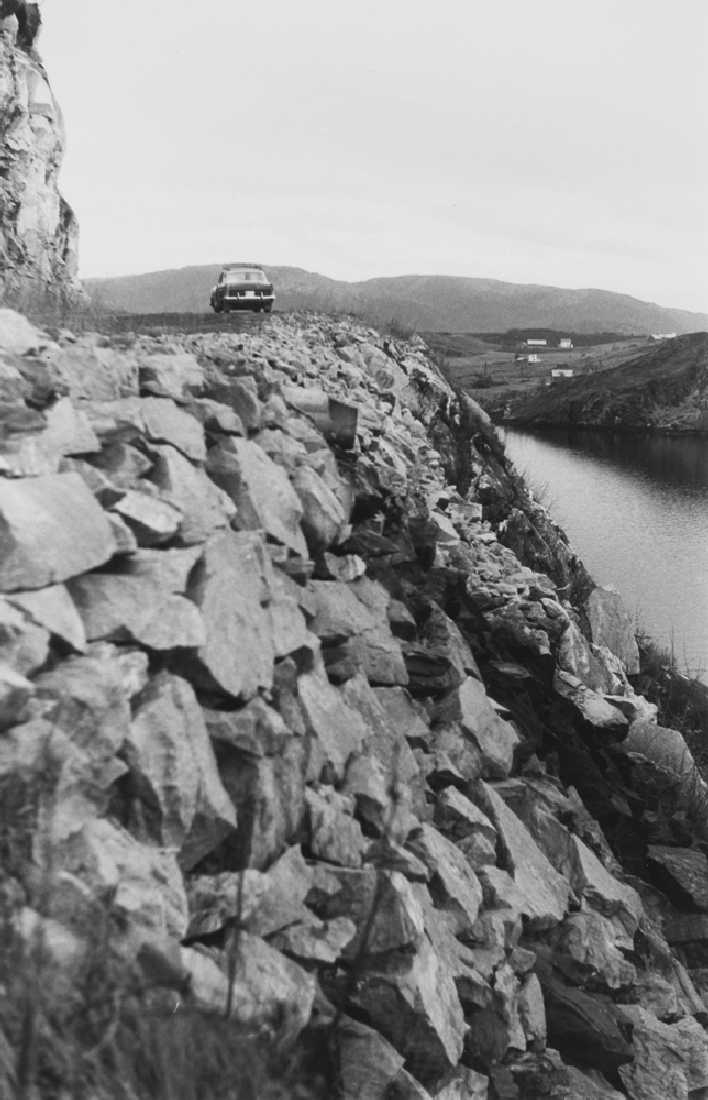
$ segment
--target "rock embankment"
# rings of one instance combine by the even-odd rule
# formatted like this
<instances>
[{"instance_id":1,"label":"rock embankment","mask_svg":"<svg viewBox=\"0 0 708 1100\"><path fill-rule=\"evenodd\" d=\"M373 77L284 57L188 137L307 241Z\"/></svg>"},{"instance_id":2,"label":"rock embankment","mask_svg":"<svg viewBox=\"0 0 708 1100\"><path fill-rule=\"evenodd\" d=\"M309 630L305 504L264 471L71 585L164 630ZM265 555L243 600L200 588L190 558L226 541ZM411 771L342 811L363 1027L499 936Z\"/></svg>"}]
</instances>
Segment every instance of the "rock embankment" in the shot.
<instances>
[{"instance_id":1,"label":"rock embankment","mask_svg":"<svg viewBox=\"0 0 708 1100\"><path fill-rule=\"evenodd\" d=\"M23 308L60 304L84 298L77 276L78 260L78 225L72 209L58 191L58 177L65 149L65 139L62 115L37 51L20 48L16 42L17 24L14 17L0 22L0 302Z\"/></svg>"},{"instance_id":2,"label":"rock embankment","mask_svg":"<svg viewBox=\"0 0 708 1100\"><path fill-rule=\"evenodd\" d=\"M708 433L708 333L698 332L686 336L665 340L653 350L616 367L568 380L558 380L530 395L520 395L512 399L509 407L498 412L508 421L525 425L607 429L617 431L651 431L669 433Z\"/></svg>"},{"instance_id":3,"label":"rock embankment","mask_svg":"<svg viewBox=\"0 0 708 1100\"><path fill-rule=\"evenodd\" d=\"M41 943L44 970L71 983L104 908L115 918L109 950L141 971L157 1012L219 1017L236 1035L268 1033L282 1047L319 1050L326 1095L362 1100L546 1097L687 1100L708 1090L704 950L708 918L708 861L691 830L705 789L677 732L658 728L653 708L631 688L638 652L617 596L594 587L564 540L512 474L490 423L478 406L453 392L429 362L421 342L387 348L373 330L324 318L275 318L256 333L130 339L41 333L6 311L0 321L0 768L9 931L20 946ZM0 1043L7 1095L19 1070L7 1033Z\"/></svg>"}]
</instances>

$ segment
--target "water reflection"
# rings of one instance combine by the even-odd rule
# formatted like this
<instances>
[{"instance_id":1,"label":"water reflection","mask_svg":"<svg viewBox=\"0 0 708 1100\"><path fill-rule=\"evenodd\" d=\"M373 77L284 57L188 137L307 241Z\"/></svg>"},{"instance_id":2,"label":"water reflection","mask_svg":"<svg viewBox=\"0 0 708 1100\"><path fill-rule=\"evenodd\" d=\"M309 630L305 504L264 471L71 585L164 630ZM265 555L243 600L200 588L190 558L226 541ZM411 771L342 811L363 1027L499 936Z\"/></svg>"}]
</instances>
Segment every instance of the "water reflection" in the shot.
<instances>
[{"instance_id":1,"label":"water reflection","mask_svg":"<svg viewBox=\"0 0 708 1100\"><path fill-rule=\"evenodd\" d=\"M622 594L630 612L664 646L673 640L679 660L693 669L708 670L708 438L628 436L577 430L532 434L509 429L504 433L508 452L518 469L535 485L543 487L547 505L598 582L615 586Z\"/></svg>"},{"instance_id":2,"label":"water reflection","mask_svg":"<svg viewBox=\"0 0 708 1100\"><path fill-rule=\"evenodd\" d=\"M558 428L534 436L551 447L557 447L625 469L659 483L678 486L684 490L693 488L700 490L708 489L708 436L679 437L618 434L585 430ZM531 434L509 431L511 437Z\"/></svg>"}]
</instances>

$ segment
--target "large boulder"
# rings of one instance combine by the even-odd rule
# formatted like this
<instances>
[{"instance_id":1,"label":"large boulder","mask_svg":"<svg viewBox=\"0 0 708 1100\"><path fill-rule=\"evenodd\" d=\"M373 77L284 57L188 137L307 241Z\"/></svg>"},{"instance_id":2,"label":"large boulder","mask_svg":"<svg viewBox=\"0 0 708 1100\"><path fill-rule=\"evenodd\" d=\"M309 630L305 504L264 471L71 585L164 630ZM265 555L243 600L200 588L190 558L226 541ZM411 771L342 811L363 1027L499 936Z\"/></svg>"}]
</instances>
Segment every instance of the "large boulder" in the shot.
<instances>
[{"instance_id":1,"label":"large boulder","mask_svg":"<svg viewBox=\"0 0 708 1100\"><path fill-rule=\"evenodd\" d=\"M190 1000L199 1010L223 1015L230 1003L231 1017L249 1029L267 1029L285 1044L293 1042L308 1022L314 1003L316 984L315 977L271 947L259 937L243 931L240 936L233 980L230 982L226 960L222 955L217 958L198 949L181 948L182 963L189 978Z\"/></svg>"},{"instance_id":2,"label":"large boulder","mask_svg":"<svg viewBox=\"0 0 708 1100\"><path fill-rule=\"evenodd\" d=\"M539 928L548 928L560 922L568 910L571 893L570 885L554 868L538 847L523 823L508 807L493 787L485 783L480 783L480 804L496 827L500 841L505 852L506 862L520 896L521 911L533 925Z\"/></svg>"},{"instance_id":3,"label":"large boulder","mask_svg":"<svg viewBox=\"0 0 708 1100\"><path fill-rule=\"evenodd\" d=\"M708 1088L708 1041L705 1030L694 1017L686 1017L672 1024L659 1021L653 1014L636 1005L618 1006L617 1011L624 1023L631 1028L634 1060L631 1065L621 1066L620 1076L628 1095L634 1100L687 1100L705 1095Z\"/></svg>"},{"instance_id":4,"label":"large boulder","mask_svg":"<svg viewBox=\"0 0 708 1100\"><path fill-rule=\"evenodd\" d=\"M206 641L196 652L193 673L200 684L232 697L247 699L256 694L260 687L271 687L273 674L274 646L266 605L269 593L268 581L270 565L262 538L257 533L229 531L212 536L190 578L188 595L201 611L207 632Z\"/></svg>"},{"instance_id":5,"label":"large boulder","mask_svg":"<svg viewBox=\"0 0 708 1100\"><path fill-rule=\"evenodd\" d=\"M105 819L88 820L61 850L61 864L64 869L74 874L94 891L112 891L114 908L138 931L148 939L169 936L180 940L185 934L188 922L188 909L183 880L175 855L161 848L139 843L125 830Z\"/></svg>"},{"instance_id":6,"label":"large boulder","mask_svg":"<svg viewBox=\"0 0 708 1100\"><path fill-rule=\"evenodd\" d=\"M484 777L494 779L505 778L512 768L514 750L521 739L512 724L499 717L486 694L484 687L478 679L469 676L440 703L435 712L435 719L441 723L458 722L465 733L474 740L481 752Z\"/></svg>"},{"instance_id":7,"label":"large boulder","mask_svg":"<svg viewBox=\"0 0 708 1100\"><path fill-rule=\"evenodd\" d=\"M206 629L199 611L191 601L165 590L159 583L147 576L94 573L69 581L69 589L75 605L79 610L87 640L134 641L156 651L169 651L178 647L196 648L206 643Z\"/></svg>"},{"instance_id":8,"label":"large boulder","mask_svg":"<svg viewBox=\"0 0 708 1100\"><path fill-rule=\"evenodd\" d=\"M181 864L189 868L218 845L223 838L236 827L236 811L220 780L213 748L194 692L185 680L167 673L159 673L136 699L134 713L125 747L125 756L130 769L134 797L145 807L140 816L148 821L156 814L155 838L166 847L178 851Z\"/></svg>"},{"instance_id":9,"label":"large boulder","mask_svg":"<svg viewBox=\"0 0 708 1100\"><path fill-rule=\"evenodd\" d=\"M101 565L111 558L116 549L116 542L108 519L81 478L75 472L14 480L0 479L0 592L41 588L60 582Z\"/></svg>"},{"instance_id":10,"label":"large boulder","mask_svg":"<svg viewBox=\"0 0 708 1100\"><path fill-rule=\"evenodd\" d=\"M185 545L197 544L205 541L214 530L228 527L231 519L236 515L236 508L228 496L211 481L202 468L196 466L174 447L165 445L152 448L155 461L150 479L160 488L163 499L178 509L182 516L178 534L179 541Z\"/></svg>"},{"instance_id":11,"label":"large boulder","mask_svg":"<svg viewBox=\"0 0 708 1100\"><path fill-rule=\"evenodd\" d=\"M708 912L708 859L704 852L696 849L682 848L659 845L650 845L648 849L649 861L667 893L674 895L678 904L684 903L704 912Z\"/></svg>"},{"instance_id":12,"label":"large boulder","mask_svg":"<svg viewBox=\"0 0 708 1100\"><path fill-rule=\"evenodd\" d=\"M300 523L303 515L301 503L284 470L273 462L257 444L230 435L210 450L206 468L214 482L225 491L237 507L237 526L243 530L261 529L274 539L303 557L307 557L307 547Z\"/></svg>"},{"instance_id":13,"label":"large boulder","mask_svg":"<svg viewBox=\"0 0 708 1100\"><path fill-rule=\"evenodd\" d=\"M367 971L359 983L353 1002L365 1012L372 1023L406 1059L407 1064L422 1084L432 1084L456 1067L463 1052L464 1038L467 1028L453 977L438 956L429 940L424 938L413 955L403 955L389 966Z\"/></svg>"},{"instance_id":14,"label":"large boulder","mask_svg":"<svg viewBox=\"0 0 708 1100\"><path fill-rule=\"evenodd\" d=\"M621 660L628 674L633 676L639 672L639 653L634 626L625 608L620 595L610 588L595 587L588 597L586 607L593 642L597 645L604 645Z\"/></svg>"},{"instance_id":15,"label":"large boulder","mask_svg":"<svg viewBox=\"0 0 708 1100\"><path fill-rule=\"evenodd\" d=\"M85 414L75 409L70 399L62 397L44 412L44 425L40 430L29 433L11 433L0 437L0 473L13 477L36 476L58 472L62 459L67 456L89 454L100 450L100 445Z\"/></svg>"}]
</instances>

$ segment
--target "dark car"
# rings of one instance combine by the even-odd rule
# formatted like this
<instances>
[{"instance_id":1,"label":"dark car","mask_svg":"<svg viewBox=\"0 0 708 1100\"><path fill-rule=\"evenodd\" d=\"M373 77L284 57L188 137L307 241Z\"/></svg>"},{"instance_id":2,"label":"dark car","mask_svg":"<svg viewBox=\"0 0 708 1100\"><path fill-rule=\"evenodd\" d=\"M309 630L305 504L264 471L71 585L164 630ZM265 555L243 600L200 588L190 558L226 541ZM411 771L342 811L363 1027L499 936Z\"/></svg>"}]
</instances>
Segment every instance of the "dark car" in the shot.
<instances>
[{"instance_id":1,"label":"dark car","mask_svg":"<svg viewBox=\"0 0 708 1100\"><path fill-rule=\"evenodd\" d=\"M249 263L233 263L225 266L222 270L216 285L211 291L210 304L215 312L235 310L246 310L271 312L275 297L272 284L263 270L257 265Z\"/></svg>"}]
</instances>

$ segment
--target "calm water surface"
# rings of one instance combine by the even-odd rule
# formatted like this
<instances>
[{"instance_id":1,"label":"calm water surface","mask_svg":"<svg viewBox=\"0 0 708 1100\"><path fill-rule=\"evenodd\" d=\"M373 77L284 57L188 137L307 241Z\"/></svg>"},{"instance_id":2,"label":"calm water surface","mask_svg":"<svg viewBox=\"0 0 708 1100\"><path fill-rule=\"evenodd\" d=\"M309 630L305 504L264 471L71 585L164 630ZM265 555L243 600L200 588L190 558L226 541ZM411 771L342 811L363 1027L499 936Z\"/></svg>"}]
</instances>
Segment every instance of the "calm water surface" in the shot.
<instances>
[{"instance_id":1,"label":"calm water surface","mask_svg":"<svg viewBox=\"0 0 708 1100\"><path fill-rule=\"evenodd\" d=\"M508 454L568 536L574 548L598 583L615 587L622 595L628 610L657 641L669 647L672 639L677 660L708 681L708 438L633 437L591 432L556 432L539 435L508 429L503 432Z\"/></svg>"}]
</instances>

